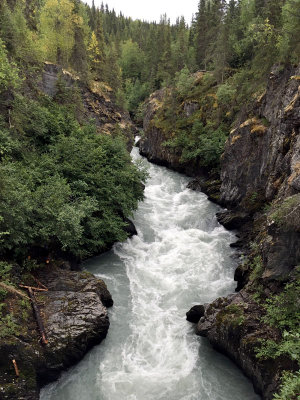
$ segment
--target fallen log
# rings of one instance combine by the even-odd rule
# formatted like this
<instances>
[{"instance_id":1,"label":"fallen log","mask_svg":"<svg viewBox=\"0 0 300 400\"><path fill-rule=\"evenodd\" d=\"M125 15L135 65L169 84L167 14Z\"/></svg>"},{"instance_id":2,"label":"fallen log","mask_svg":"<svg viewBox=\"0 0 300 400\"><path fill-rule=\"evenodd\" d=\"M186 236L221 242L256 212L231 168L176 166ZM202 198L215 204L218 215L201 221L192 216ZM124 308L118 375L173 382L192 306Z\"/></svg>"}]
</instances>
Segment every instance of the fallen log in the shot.
<instances>
[{"instance_id":1,"label":"fallen log","mask_svg":"<svg viewBox=\"0 0 300 400\"><path fill-rule=\"evenodd\" d=\"M26 287L28 290L29 295L31 300L33 309L35 314L35 316L38 326L39 330L41 334L42 343L46 345L47 343L48 345L48 340L47 340L44 326L42 318L40 314L39 308L36 302L33 290L37 290L36 288L30 287Z\"/></svg>"}]
</instances>

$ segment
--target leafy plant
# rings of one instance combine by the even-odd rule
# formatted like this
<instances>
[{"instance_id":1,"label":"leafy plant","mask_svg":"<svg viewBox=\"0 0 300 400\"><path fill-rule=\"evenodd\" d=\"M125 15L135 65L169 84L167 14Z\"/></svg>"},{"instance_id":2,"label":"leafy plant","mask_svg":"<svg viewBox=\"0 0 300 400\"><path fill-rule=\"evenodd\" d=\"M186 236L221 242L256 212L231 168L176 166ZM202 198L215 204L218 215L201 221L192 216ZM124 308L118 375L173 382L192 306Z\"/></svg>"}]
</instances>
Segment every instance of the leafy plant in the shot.
<instances>
[{"instance_id":1,"label":"leafy plant","mask_svg":"<svg viewBox=\"0 0 300 400\"><path fill-rule=\"evenodd\" d=\"M299 327L300 313L299 309L300 285L299 274L297 279L293 282L286 285L282 293L271 298L267 299L265 307L266 314L261 320L268 325L276 327L280 329L282 336L281 340L278 343L273 340L261 340L261 346L257 350L257 357L263 359L272 358L276 358L284 354L288 355L292 359L300 363L300 338Z\"/></svg>"},{"instance_id":2,"label":"leafy plant","mask_svg":"<svg viewBox=\"0 0 300 400\"><path fill-rule=\"evenodd\" d=\"M300 194L296 194L287 198L280 204L276 206L276 210L270 215L271 220L272 219L279 225L285 229L293 229L297 231L300 229Z\"/></svg>"},{"instance_id":3,"label":"leafy plant","mask_svg":"<svg viewBox=\"0 0 300 400\"><path fill-rule=\"evenodd\" d=\"M283 375L281 381L280 391L274 395L274 400L297 400L299 399L300 387L300 371L293 373L286 371Z\"/></svg>"}]
</instances>

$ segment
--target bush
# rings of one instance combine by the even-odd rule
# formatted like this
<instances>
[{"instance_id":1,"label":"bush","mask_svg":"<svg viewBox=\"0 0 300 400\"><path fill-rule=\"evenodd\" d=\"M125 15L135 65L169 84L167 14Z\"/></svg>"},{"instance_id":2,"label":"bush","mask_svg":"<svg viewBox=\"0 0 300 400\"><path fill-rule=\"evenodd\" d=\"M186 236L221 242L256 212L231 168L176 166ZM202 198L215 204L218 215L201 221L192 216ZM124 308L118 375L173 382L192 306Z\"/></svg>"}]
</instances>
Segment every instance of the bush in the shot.
<instances>
[{"instance_id":1,"label":"bush","mask_svg":"<svg viewBox=\"0 0 300 400\"><path fill-rule=\"evenodd\" d=\"M223 126L216 128L209 125L205 126L198 120L194 122L191 132L181 131L174 139L167 142L167 145L178 148L182 151L181 158L181 162L187 162L195 159L201 166L212 168L218 166L220 161L220 157L224 150L224 146L228 135L225 132Z\"/></svg>"},{"instance_id":2,"label":"bush","mask_svg":"<svg viewBox=\"0 0 300 400\"><path fill-rule=\"evenodd\" d=\"M189 95L194 85L194 78L191 74L188 68L185 66L181 71L176 73L175 78L175 85L176 89L180 96L184 97Z\"/></svg>"},{"instance_id":3,"label":"bush","mask_svg":"<svg viewBox=\"0 0 300 400\"><path fill-rule=\"evenodd\" d=\"M276 210L272 213L270 217L280 226L284 229L290 230L291 229L296 231L300 231L300 194L296 194L287 198L279 205L277 205Z\"/></svg>"},{"instance_id":4,"label":"bush","mask_svg":"<svg viewBox=\"0 0 300 400\"><path fill-rule=\"evenodd\" d=\"M7 56L7 52L4 44L1 38L0 39L0 93L4 90L17 88L20 84L21 81L18 75L18 70L15 64L14 63L10 63Z\"/></svg>"},{"instance_id":5,"label":"bush","mask_svg":"<svg viewBox=\"0 0 300 400\"><path fill-rule=\"evenodd\" d=\"M300 314L299 307L300 289L299 268L297 271L297 279L293 282L286 285L282 293L267 300L265 307L266 311L266 315L262 319L263 322L271 326L276 327L281 331L282 337L280 342L276 342L272 340L262 340L260 348L256 349L258 358L266 359L270 358L274 359L284 354L289 356L292 359L300 363L300 341L299 324Z\"/></svg>"},{"instance_id":6,"label":"bush","mask_svg":"<svg viewBox=\"0 0 300 400\"><path fill-rule=\"evenodd\" d=\"M226 83L218 87L217 94L216 93L219 102L223 105L227 105L231 103L234 98L236 94L236 89L229 84L230 83Z\"/></svg>"},{"instance_id":7,"label":"bush","mask_svg":"<svg viewBox=\"0 0 300 400\"><path fill-rule=\"evenodd\" d=\"M274 400L297 400L299 399L300 387L300 371L297 372L293 374L294 373L288 372L286 371L283 375L282 379L281 380L281 384L279 393L274 395Z\"/></svg>"},{"instance_id":8,"label":"bush","mask_svg":"<svg viewBox=\"0 0 300 400\"><path fill-rule=\"evenodd\" d=\"M123 217L129 217L143 196L141 181L145 178L145 174L132 164L124 141L118 134L106 135L97 135L94 124L80 126L67 108L49 101L39 104L33 101L25 102L24 98L18 97L14 114L16 126L21 132L19 141L23 146L17 159L5 157L0 165L0 216L0 228L2 244L0 252L2 256L9 254L21 258L33 247L47 248L49 252L62 250L72 254L79 258L84 258L106 248L109 244L126 239ZM9 139L4 134L3 149L8 152ZM25 115L20 112L22 105L26 110Z\"/></svg>"}]
</instances>

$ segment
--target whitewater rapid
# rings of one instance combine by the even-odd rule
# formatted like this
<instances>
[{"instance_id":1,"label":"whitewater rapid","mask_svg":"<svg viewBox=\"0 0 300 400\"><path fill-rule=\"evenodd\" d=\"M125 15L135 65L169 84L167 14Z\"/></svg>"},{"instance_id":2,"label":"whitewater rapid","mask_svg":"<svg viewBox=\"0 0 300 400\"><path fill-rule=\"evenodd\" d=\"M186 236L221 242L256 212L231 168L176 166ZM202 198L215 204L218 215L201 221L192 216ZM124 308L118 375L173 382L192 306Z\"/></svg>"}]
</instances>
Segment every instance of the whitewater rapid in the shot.
<instances>
[{"instance_id":1,"label":"whitewater rapid","mask_svg":"<svg viewBox=\"0 0 300 400\"><path fill-rule=\"evenodd\" d=\"M229 360L213 350L205 339L197 337L194 333L194 326L186 321L185 314L192 305L208 302L234 291L235 285L233 278L235 263L229 244L235 240L234 234L227 231L218 224L215 215L218 207L207 200L204 194L187 189L188 178L165 168L153 165L142 159L150 174L145 191L145 200L141 203L133 218L139 235L114 246L113 250L86 263L85 268L105 280L115 302L109 313L111 325L108 336L102 344L94 348L78 365L62 375L60 380L41 390L40 400L257 400L251 384ZM134 160L141 159L136 148L132 152Z\"/></svg>"}]
</instances>

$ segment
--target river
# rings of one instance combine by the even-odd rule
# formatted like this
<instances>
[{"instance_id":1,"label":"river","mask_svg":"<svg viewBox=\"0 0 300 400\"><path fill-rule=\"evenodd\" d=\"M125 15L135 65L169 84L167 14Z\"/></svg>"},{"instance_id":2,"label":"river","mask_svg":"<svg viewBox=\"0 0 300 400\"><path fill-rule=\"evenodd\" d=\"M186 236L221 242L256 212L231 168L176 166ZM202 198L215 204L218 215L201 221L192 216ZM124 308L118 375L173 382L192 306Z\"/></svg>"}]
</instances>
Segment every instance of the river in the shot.
<instances>
[{"instance_id":1,"label":"river","mask_svg":"<svg viewBox=\"0 0 300 400\"><path fill-rule=\"evenodd\" d=\"M58 381L45 387L41 392L40 400L258 400L250 382L232 362L211 348L206 339L194 335L194 325L186 321L185 314L192 305L208 302L234 291L235 286L233 276L236 265L229 244L235 240L234 234L225 230L217 221L215 215L219 207L208 201L206 195L186 189L189 178L162 167L151 164L142 159L150 174L145 191L145 200L141 202L133 219L139 234L123 243L115 245L113 250L99 257L94 258L85 263L85 268L97 276L104 279L114 299L114 306L109 312L111 326L104 342L90 351L80 363L62 375ZM135 160L140 159L138 149L134 147L132 155Z\"/></svg>"}]
</instances>

